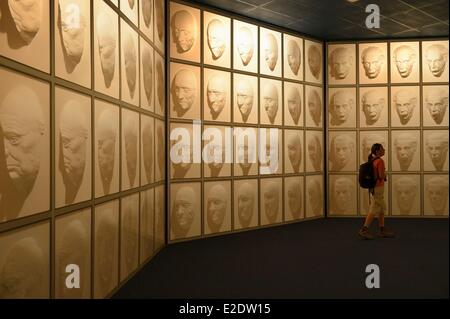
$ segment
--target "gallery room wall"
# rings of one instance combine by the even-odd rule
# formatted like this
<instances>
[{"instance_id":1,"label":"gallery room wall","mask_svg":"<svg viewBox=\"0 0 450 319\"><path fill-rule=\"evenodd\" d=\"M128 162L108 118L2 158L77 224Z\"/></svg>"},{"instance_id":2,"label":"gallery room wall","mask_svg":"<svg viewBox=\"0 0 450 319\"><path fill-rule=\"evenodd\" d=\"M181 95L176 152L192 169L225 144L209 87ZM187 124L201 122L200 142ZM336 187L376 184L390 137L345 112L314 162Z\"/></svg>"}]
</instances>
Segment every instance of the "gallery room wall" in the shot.
<instances>
[{"instance_id":1,"label":"gallery room wall","mask_svg":"<svg viewBox=\"0 0 450 319\"><path fill-rule=\"evenodd\" d=\"M165 245L165 68L165 0L120 1L44 0L35 1L1 1L0 8L0 280L0 298L103 298L110 295ZM79 265L80 289L66 289L67 264Z\"/></svg>"}]
</instances>

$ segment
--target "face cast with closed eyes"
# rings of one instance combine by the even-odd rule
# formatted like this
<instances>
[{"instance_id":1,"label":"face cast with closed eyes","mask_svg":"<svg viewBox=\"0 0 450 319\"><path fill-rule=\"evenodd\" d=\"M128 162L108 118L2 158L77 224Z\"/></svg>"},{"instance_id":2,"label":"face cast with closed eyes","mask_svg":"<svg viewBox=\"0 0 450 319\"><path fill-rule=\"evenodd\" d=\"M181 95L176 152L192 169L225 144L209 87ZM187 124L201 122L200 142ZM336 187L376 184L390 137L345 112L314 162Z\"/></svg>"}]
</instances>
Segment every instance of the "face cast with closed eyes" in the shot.
<instances>
[{"instance_id":1,"label":"face cast with closed eyes","mask_svg":"<svg viewBox=\"0 0 450 319\"><path fill-rule=\"evenodd\" d=\"M274 124L278 110L278 91L275 85L271 83L267 83L264 88L263 93L263 106L266 111L266 112L271 124Z\"/></svg>"},{"instance_id":2,"label":"face cast with closed eyes","mask_svg":"<svg viewBox=\"0 0 450 319\"><path fill-rule=\"evenodd\" d=\"M433 210L436 215L442 215L446 213L445 209L447 204L448 198L449 187L448 183L448 179L442 177L436 176L438 177L433 177L428 180L425 185L425 189L431 205Z\"/></svg>"},{"instance_id":3,"label":"face cast with closed eyes","mask_svg":"<svg viewBox=\"0 0 450 319\"><path fill-rule=\"evenodd\" d=\"M363 94L362 99L362 106L366 121L366 125L374 125L379 119L382 113L382 111L385 105L385 99L379 96L378 92L374 89Z\"/></svg>"},{"instance_id":4,"label":"face cast with closed eyes","mask_svg":"<svg viewBox=\"0 0 450 319\"><path fill-rule=\"evenodd\" d=\"M223 223L225 216L228 204L227 199L227 193L224 187L220 184L212 187L208 194L207 201L207 222L211 232L218 232Z\"/></svg>"},{"instance_id":5,"label":"face cast with closed eyes","mask_svg":"<svg viewBox=\"0 0 450 319\"><path fill-rule=\"evenodd\" d=\"M265 214L269 222L272 223L276 221L278 215L279 195L278 190L279 188L275 182L271 182L267 183L263 193L264 199L264 204Z\"/></svg>"},{"instance_id":6,"label":"face cast with closed eyes","mask_svg":"<svg viewBox=\"0 0 450 319\"><path fill-rule=\"evenodd\" d=\"M289 86L286 91L286 92L288 107L289 112L295 124L298 125L298 123L301 113L301 103L302 105L300 93L297 88L292 86Z\"/></svg>"},{"instance_id":7,"label":"face cast with closed eyes","mask_svg":"<svg viewBox=\"0 0 450 319\"><path fill-rule=\"evenodd\" d=\"M351 94L347 91L340 90L335 93L331 96L330 102L330 106L331 124L337 126L341 125L346 122L349 118L351 112L355 105L355 101Z\"/></svg>"},{"instance_id":8,"label":"face cast with closed eyes","mask_svg":"<svg viewBox=\"0 0 450 319\"><path fill-rule=\"evenodd\" d=\"M297 219L301 217L302 203L302 199L300 181L296 180L292 180L287 186L287 200L289 209L294 219Z\"/></svg>"},{"instance_id":9,"label":"face cast with closed eyes","mask_svg":"<svg viewBox=\"0 0 450 319\"><path fill-rule=\"evenodd\" d=\"M197 35L196 24L195 20L191 13L185 10L177 11L172 18L171 24L173 37L178 53L184 53L190 50L193 46L196 40Z\"/></svg>"},{"instance_id":10,"label":"face cast with closed eyes","mask_svg":"<svg viewBox=\"0 0 450 319\"><path fill-rule=\"evenodd\" d=\"M414 155L417 149L418 142L414 137L407 133L400 133L394 141L394 146L396 153L397 159L400 165L401 171L407 171L412 162L414 158Z\"/></svg>"},{"instance_id":11,"label":"face cast with closed eyes","mask_svg":"<svg viewBox=\"0 0 450 319\"><path fill-rule=\"evenodd\" d=\"M253 36L252 33L249 28L245 27L241 27L239 30L238 39L238 43L237 47L239 55L244 66L247 66L251 60L253 56L254 46Z\"/></svg>"},{"instance_id":12,"label":"face cast with closed eyes","mask_svg":"<svg viewBox=\"0 0 450 319\"><path fill-rule=\"evenodd\" d=\"M441 171L444 169L444 165L446 161L448 152L448 137L445 133L435 132L437 133L433 133L429 134L425 141L426 150L432 163L437 171Z\"/></svg>"},{"instance_id":13,"label":"face cast with closed eyes","mask_svg":"<svg viewBox=\"0 0 450 319\"><path fill-rule=\"evenodd\" d=\"M333 196L334 194L335 213L339 214L340 213L344 213L348 211L351 206L352 199L354 192L352 184L350 180L346 178L339 178L335 180L334 187L334 191Z\"/></svg>"},{"instance_id":14,"label":"face cast with closed eyes","mask_svg":"<svg viewBox=\"0 0 450 319\"><path fill-rule=\"evenodd\" d=\"M111 28L112 22L110 16L104 12L100 12L97 17L96 22L97 37L101 66L105 84L106 87L109 88L113 79L115 71L116 54L117 38L117 29Z\"/></svg>"},{"instance_id":15,"label":"face cast with closed eyes","mask_svg":"<svg viewBox=\"0 0 450 319\"><path fill-rule=\"evenodd\" d=\"M398 73L399 73L402 78L407 78L411 73L416 62L416 57L414 52L412 48L408 46L404 45L402 45L394 50L394 53L393 58L397 68Z\"/></svg>"},{"instance_id":16,"label":"face cast with closed eyes","mask_svg":"<svg viewBox=\"0 0 450 319\"><path fill-rule=\"evenodd\" d=\"M264 41L264 48L265 60L267 65L270 70L270 71L274 71L275 68L277 64L278 58L278 44L276 39L274 35L270 33L265 36Z\"/></svg>"},{"instance_id":17,"label":"face cast with closed eyes","mask_svg":"<svg viewBox=\"0 0 450 319\"><path fill-rule=\"evenodd\" d=\"M417 104L417 98L411 95L410 91L406 89L401 89L394 95L394 99L393 99L397 114L400 120L401 124L405 125L409 122L413 115Z\"/></svg>"},{"instance_id":18,"label":"face cast with closed eyes","mask_svg":"<svg viewBox=\"0 0 450 319\"><path fill-rule=\"evenodd\" d=\"M208 46L211 52L213 60L219 59L223 54L225 50L226 46L225 39L226 33L226 29L225 24L221 21L217 19L213 19L208 25L207 30L207 38Z\"/></svg>"},{"instance_id":19,"label":"face cast with closed eyes","mask_svg":"<svg viewBox=\"0 0 450 319\"><path fill-rule=\"evenodd\" d=\"M436 124L442 124L443 120L448 108L448 93L444 89L432 87L428 87L425 93L425 105L430 115Z\"/></svg>"},{"instance_id":20,"label":"face cast with closed eyes","mask_svg":"<svg viewBox=\"0 0 450 319\"><path fill-rule=\"evenodd\" d=\"M426 50L425 56L426 62L430 71L434 77L441 77L441 76L445 70L446 65L448 57L448 51L443 45L437 44L433 44Z\"/></svg>"},{"instance_id":21,"label":"face cast with closed eyes","mask_svg":"<svg viewBox=\"0 0 450 319\"><path fill-rule=\"evenodd\" d=\"M245 79L240 79L237 84L236 91L236 102L244 122L247 122L249 116L253 107L254 95L253 89L250 82Z\"/></svg>"},{"instance_id":22,"label":"face cast with closed eyes","mask_svg":"<svg viewBox=\"0 0 450 319\"><path fill-rule=\"evenodd\" d=\"M210 79L207 86L207 100L211 115L213 120L217 119L224 108L227 101L227 94L226 89L227 85L225 79L218 75L213 75Z\"/></svg>"},{"instance_id":23,"label":"face cast with closed eyes","mask_svg":"<svg viewBox=\"0 0 450 319\"><path fill-rule=\"evenodd\" d=\"M185 237L191 227L195 217L197 201L196 200L196 196L194 190L188 186L184 186L179 188L175 196L171 223L172 225L172 229L176 237Z\"/></svg>"},{"instance_id":24,"label":"face cast with closed eyes","mask_svg":"<svg viewBox=\"0 0 450 319\"><path fill-rule=\"evenodd\" d=\"M301 61L301 56L300 49L296 41L292 39L291 38L288 42L287 47L287 58L289 66L292 72L296 75L298 75L298 72L300 67Z\"/></svg>"},{"instance_id":25,"label":"face cast with closed eyes","mask_svg":"<svg viewBox=\"0 0 450 319\"><path fill-rule=\"evenodd\" d=\"M330 159L332 163L332 170L339 171L345 168L351 161L354 156L355 144L353 140L347 135L338 135L331 139L331 148Z\"/></svg>"},{"instance_id":26,"label":"face cast with closed eyes","mask_svg":"<svg viewBox=\"0 0 450 319\"><path fill-rule=\"evenodd\" d=\"M301 143L300 136L297 134L293 134L288 137L287 142L287 149L288 157L295 173L298 173L300 169L301 159L302 158Z\"/></svg>"},{"instance_id":27,"label":"face cast with closed eyes","mask_svg":"<svg viewBox=\"0 0 450 319\"><path fill-rule=\"evenodd\" d=\"M8 0L8 4L11 15L15 24L15 27L23 41L27 44L31 43L38 32L40 28L42 20L42 7L43 5L42 0ZM1 11L0 16L1 18Z\"/></svg>"},{"instance_id":28,"label":"face cast with closed eyes","mask_svg":"<svg viewBox=\"0 0 450 319\"><path fill-rule=\"evenodd\" d=\"M103 110L99 117L97 127L98 142L97 147L98 162L101 180L105 194L109 194L110 186L113 175L113 172L115 164L116 141L117 135L115 123L118 123L118 119L115 113L111 110Z\"/></svg>"},{"instance_id":29,"label":"face cast with closed eyes","mask_svg":"<svg viewBox=\"0 0 450 319\"><path fill-rule=\"evenodd\" d=\"M320 77L321 67L321 55L320 51L318 47L314 45L313 45L309 47L308 52L308 65L311 73L318 81Z\"/></svg>"},{"instance_id":30,"label":"face cast with closed eyes","mask_svg":"<svg viewBox=\"0 0 450 319\"><path fill-rule=\"evenodd\" d=\"M395 195L397 200L397 204L401 214L409 215L414 204L414 200L417 194L418 188L415 182L411 178L407 177L400 177L394 185L395 187Z\"/></svg>"},{"instance_id":31,"label":"face cast with closed eyes","mask_svg":"<svg viewBox=\"0 0 450 319\"><path fill-rule=\"evenodd\" d=\"M196 98L197 91L196 80L195 74L190 70L186 69L182 69L176 74L172 83L172 97L175 111L178 117L183 116L192 106Z\"/></svg>"},{"instance_id":32,"label":"face cast with closed eyes","mask_svg":"<svg viewBox=\"0 0 450 319\"><path fill-rule=\"evenodd\" d=\"M339 47L332 51L330 55L330 59L329 63L330 67L330 76L338 80L342 80L346 78L350 72L351 68L353 64L353 60L349 50L343 47Z\"/></svg>"},{"instance_id":33,"label":"face cast with closed eyes","mask_svg":"<svg viewBox=\"0 0 450 319\"><path fill-rule=\"evenodd\" d=\"M370 79L374 79L377 78L381 71L384 63L384 55L381 49L377 47L369 47L364 49L362 53L362 62L364 69L366 77Z\"/></svg>"},{"instance_id":34,"label":"face cast with closed eyes","mask_svg":"<svg viewBox=\"0 0 450 319\"><path fill-rule=\"evenodd\" d=\"M249 226L254 212L255 196L253 190L253 188L250 183L245 182L238 188L238 216L242 227L244 228Z\"/></svg>"}]
</instances>

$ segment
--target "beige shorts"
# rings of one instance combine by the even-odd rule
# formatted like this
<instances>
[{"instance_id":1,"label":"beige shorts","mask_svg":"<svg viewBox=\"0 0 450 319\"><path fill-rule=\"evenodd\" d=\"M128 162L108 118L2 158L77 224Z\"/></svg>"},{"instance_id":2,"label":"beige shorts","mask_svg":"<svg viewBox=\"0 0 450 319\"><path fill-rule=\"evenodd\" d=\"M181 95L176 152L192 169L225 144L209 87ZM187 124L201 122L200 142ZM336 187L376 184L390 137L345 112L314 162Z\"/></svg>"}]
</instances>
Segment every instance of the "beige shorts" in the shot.
<instances>
[{"instance_id":1,"label":"beige shorts","mask_svg":"<svg viewBox=\"0 0 450 319\"><path fill-rule=\"evenodd\" d=\"M377 214L377 215L386 213L386 205L384 199L384 186L377 186L379 187L375 187L373 196L370 196L370 205L369 212L372 213Z\"/></svg>"}]
</instances>

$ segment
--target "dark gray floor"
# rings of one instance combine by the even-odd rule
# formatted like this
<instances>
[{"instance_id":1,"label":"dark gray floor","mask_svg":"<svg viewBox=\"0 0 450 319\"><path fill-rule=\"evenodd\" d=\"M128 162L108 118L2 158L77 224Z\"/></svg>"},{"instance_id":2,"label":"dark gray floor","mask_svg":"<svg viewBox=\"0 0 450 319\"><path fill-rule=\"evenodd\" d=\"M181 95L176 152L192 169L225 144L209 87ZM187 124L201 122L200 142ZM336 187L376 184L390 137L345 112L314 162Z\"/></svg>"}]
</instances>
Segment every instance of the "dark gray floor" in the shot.
<instances>
[{"instance_id":1,"label":"dark gray floor","mask_svg":"<svg viewBox=\"0 0 450 319\"><path fill-rule=\"evenodd\" d=\"M449 298L449 219L387 219L387 225L398 234L396 239L376 239L372 241L360 241L355 234L363 219L353 219L318 220L170 245L161 252L133 278L116 293L114 298L271 298ZM365 267L369 264L378 264L381 272L381 288L369 290L365 286Z\"/></svg>"}]
</instances>

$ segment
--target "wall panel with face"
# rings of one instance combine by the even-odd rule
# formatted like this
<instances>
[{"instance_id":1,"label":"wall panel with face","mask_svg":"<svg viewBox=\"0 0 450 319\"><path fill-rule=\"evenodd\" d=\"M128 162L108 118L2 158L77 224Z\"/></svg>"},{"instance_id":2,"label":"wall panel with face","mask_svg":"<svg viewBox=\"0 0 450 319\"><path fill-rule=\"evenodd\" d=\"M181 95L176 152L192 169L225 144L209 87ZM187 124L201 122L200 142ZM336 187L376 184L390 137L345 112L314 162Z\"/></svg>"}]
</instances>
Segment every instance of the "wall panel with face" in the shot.
<instances>
[{"instance_id":1,"label":"wall panel with face","mask_svg":"<svg viewBox=\"0 0 450 319\"><path fill-rule=\"evenodd\" d=\"M259 166L258 157L258 131L256 128L246 127L235 127L234 130L235 137L234 138L234 176L245 176L254 175L258 174L258 164Z\"/></svg>"},{"instance_id":2,"label":"wall panel with face","mask_svg":"<svg viewBox=\"0 0 450 319\"><path fill-rule=\"evenodd\" d=\"M169 136L170 138L169 150L170 158L170 176L172 179L193 178L201 178L201 163L194 163L194 146L192 124L171 123ZM196 140L197 145L201 145L201 140ZM197 137L200 139L201 136Z\"/></svg>"},{"instance_id":3,"label":"wall panel with face","mask_svg":"<svg viewBox=\"0 0 450 319\"><path fill-rule=\"evenodd\" d=\"M329 169L331 171L357 171L356 162L357 155L356 140L356 132L341 131L337 132L335 131L329 133L329 147L328 151Z\"/></svg>"},{"instance_id":4,"label":"wall panel with face","mask_svg":"<svg viewBox=\"0 0 450 319\"><path fill-rule=\"evenodd\" d=\"M424 157L424 171L448 171L449 164L448 155L448 149L449 141L448 130L424 130L423 133Z\"/></svg>"},{"instance_id":5,"label":"wall panel with face","mask_svg":"<svg viewBox=\"0 0 450 319\"><path fill-rule=\"evenodd\" d=\"M283 132L281 129L271 128L259 128L259 136L260 140L259 142L258 149L260 150L258 158L259 160L259 169L261 175L282 174L283 170ZM290 155L293 155L293 160L296 164L295 163L296 167L298 163L298 157L299 153L295 151ZM297 146L297 140L293 143ZM294 148L298 150L298 147ZM276 139L278 136L278 140Z\"/></svg>"},{"instance_id":6,"label":"wall panel with face","mask_svg":"<svg viewBox=\"0 0 450 319\"><path fill-rule=\"evenodd\" d=\"M243 123L258 124L258 77L249 76L235 73L233 75L233 80L234 88L233 92L234 96L233 98L234 104L233 112L234 122Z\"/></svg>"},{"instance_id":7,"label":"wall panel with face","mask_svg":"<svg viewBox=\"0 0 450 319\"><path fill-rule=\"evenodd\" d=\"M140 65L141 69L140 74L140 106L149 111L155 112L155 80L156 76L154 60L154 51L150 44L140 37Z\"/></svg>"},{"instance_id":8,"label":"wall panel with face","mask_svg":"<svg viewBox=\"0 0 450 319\"><path fill-rule=\"evenodd\" d=\"M0 21L2 33L0 31L0 55L48 73L50 73L50 0L34 0L30 1L1 1L0 6ZM40 52L40 54L32 54L36 52Z\"/></svg>"},{"instance_id":9,"label":"wall panel with face","mask_svg":"<svg viewBox=\"0 0 450 319\"><path fill-rule=\"evenodd\" d=\"M153 21L154 7L153 0L140 0L139 3L139 27L142 32L150 39L150 41L154 42L153 37Z\"/></svg>"},{"instance_id":10,"label":"wall panel with face","mask_svg":"<svg viewBox=\"0 0 450 319\"><path fill-rule=\"evenodd\" d=\"M121 100L139 107L139 99L140 95L138 79L139 81L139 66L138 35L128 24L128 23L121 19Z\"/></svg>"},{"instance_id":11,"label":"wall panel with face","mask_svg":"<svg viewBox=\"0 0 450 319\"><path fill-rule=\"evenodd\" d=\"M230 127L220 126L208 126L204 125L203 142L203 152L202 156L204 173L203 177L210 177L231 176L231 166L230 162L232 158L230 157L227 164L226 150L231 151L232 145L232 133L226 138L226 129ZM227 147L227 140L231 142Z\"/></svg>"},{"instance_id":12,"label":"wall panel with face","mask_svg":"<svg viewBox=\"0 0 450 319\"><path fill-rule=\"evenodd\" d=\"M87 200L91 198L91 121L90 117L91 111L91 98L57 87L55 95L56 112L55 157L56 167L55 172L56 186L55 201L56 207L59 207Z\"/></svg>"},{"instance_id":13,"label":"wall panel with face","mask_svg":"<svg viewBox=\"0 0 450 319\"><path fill-rule=\"evenodd\" d=\"M121 134L122 140L122 155L121 159L122 165L122 185L121 190L125 190L137 187L139 184L140 169L139 158L139 114L135 112L126 109L122 109L122 130Z\"/></svg>"},{"instance_id":14,"label":"wall panel with face","mask_svg":"<svg viewBox=\"0 0 450 319\"><path fill-rule=\"evenodd\" d=\"M285 221L291 221L300 219L304 218L304 176L296 176L294 177L284 177L284 189L285 217Z\"/></svg>"},{"instance_id":15,"label":"wall panel with face","mask_svg":"<svg viewBox=\"0 0 450 319\"><path fill-rule=\"evenodd\" d=\"M162 116L165 116L165 108L166 104L165 89L166 85L165 78L165 66L164 59L158 54L160 53L155 52L154 57L155 58L154 65L155 82L154 89L155 90L154 95L155 113Z\"/></svg>"},{"instance_id":16,"label":"wall panel with face","mask_svg":"<svg viewBox=\"0 0 450 319\"><path fill-rule=\"evenodd\" d=\"M360 127L386 127L388 124L388 112L389 104L387 87L368 87L364 88L360 88L359 92L360 100Z\"/></svg>"},{"instance_id":17,"label":"wall panel with face","mask_svg":"<svg viewBox=\"0 0 450 319\"><path fill-rule=\"evenodd\" d=\"M384 130L382 131L360 131L359 140L360 146L359 150L360 152L359 161L359 165L365 162L367 162L369 154L370 154L372 145L376 143L382 144L385 150L385 154L383 158L387 172L389 169L389 157L388 132Z\"/></svg>"},{"instance_id":18,"label":"wall panel with face","mask_svg":"<svg viewBox=\"0 0 450 319\"><path fill-rule=\"evenodd\" d=\"M259 180L255 179L250 180L234 180L234 230L258 226L258 211L259 213L258 204L259 203L258 196L258 181Z\"/></svg>"},{"instance_id":19,"label":"wall panel with face","mask_svg":"<svg viewBox=\"0 0 450 319\"><path fill-rule=\"evenodd\" d=\"M448 40L446 41L422 41L422 66L423 82L449 82L449 63L448 59L449 49L449 44Z\"/></svg>"},{"instance_id":20,"label":"wall panel with face","mask_svg":"<svg viewBox=\"0 0 450 319\"><path fill-rule=\"evenodd\" d=\"M229 231L231 230L231 216L232 212L231 193L231 181L219 181L217 182L206 182L204 185L205 189L204 206L204 229L203 234L211 234Z\"/></svg>"},{"instance_id":21,"label":"wall panel with face","mask_svg":"<svg viewBox=\"0 0 450 319\"><path fill-rule=\"evenodd\" d=\"M55 233L55 297L59 299L70 299L91 298L91 209L89 208L56 218ZM80 289L71 289L66 286L66 279L68 275L65 268L71 264L79 266L80 282Z\"/></svg>"},{"instance_id":22,"label":"wall panel with face","mask_svg":"<svg viewBox=\"0 0 450 319\"><path fill-rule=\"evenodd\" d=\"M201 235L201 211L202 207L201 194L201 183L182 183L176 184L172 183L170 186L170 213L169 217L170 233L170 240L182 239Z\"/></svg>"},{"instance_id":23,"label":"wall panel with face","mask_svg":"<svg viewBox=\"0 0 450 319\"><path fill-rule=\"evenodd\" d=\"M118 284L119 260L119 200L114 200L95 207L95 222L94 245L94 276L93 280L94 290L94 298L105 298Z\"/></svg>"},{"instance_id":24,"label":"wall panel with face","mask_svg":"<svg viewBox=\"0 0 450 319\"><path fill-rule=\"evenodd\" d=\"M119 143L120 139L119 130L119 109L118 107L100 100L95 100L95 137L94 148L95 170L95 196L98 197L118 192L119 190L119 158L120 152Z\"/></svg>"},{"instance_id":25,"label":"wall panel with face","mask_svg":"<svg viewBox=\"0 0 450 319\"><path fill-rule=\"evenodd\" d=\"M56 76L89 88L91 87L91 57L90 36L91 32L90 15L90 4L82 0L57 0L55 6L55 72Z\"/></svg>"},{"instance_id":26,"label":"wall panel with face","mask_svg":"<svg viewBox=\"0 0 450 319\"><path fill-rule=\"evenodd\" d=\"M392 215L409 216L417 216L421 214L421 198L420 175L400 175L394 174L396 175L392 175L392 186L393 190L392 203L392 207L391 209Z\"/></svg>"},{"instance_id":27,"label":"wall panel with face","mask_svg":"<svg viewBox=\"0 0 450 319\"><path fill-rule=\"evenodd\" d=\"M288 82L284 82L284 126L303 126L304 122L304 102L303 98L304 86L300 84Z\"/></svg>"},{"instance_id":28,"label":"wall panel with face","mask_svg":"<svg viewBox=\"0 0 450 319\"><path fill-rule=\"evenodd\" d=\"M283 206L282 199L283 201L282 184L282 178L271 178L267 179L260 179L260 187L261 193L260 200L261 226L273 224L282 222L283 216L282 209L283 211Z\"/></svg>"},{"instance_id":29,"label":"wall panel with face","mask_svg":"<svg viewBox=\"0 0 450 319\"><path fill-rule=\"evenodd\" d=\"M305 81L310 83L323 84L323 69L322 56L323 47L322 43L305 40Z\"/></svg>"},{"instance_id":30,"label":"wall panel with face","mask_svg":"<svg viewBox=\"0 0 450 319\"><path fill-rule=\"evenodd\" d=\"M174 118L193 119L200 119L200 103L201 97L200 72L200 68L176 63L170 63L170 117Z\"/></svg>"},{"instance_id":31,"label":"wall panel with face","mask_svg":"<svg viewBox=\"0 0 450 319\"><path fill-rule=\"evenodd\" d=\"M138 266L139 250L139 193L134 193L136 194L121 198L121 210L120 215L121 221L120 228L121 226L120 237L120 254L121 258L120 263L120 280L122 281L130 275Z\"/></svg>"},{"instance_id":32,"label":"wall panel with face","mask_svg":"<svg viewBox=\"0 0 450 319\"><path fill-rule=\"evenodd\" d=\"M424 216L449 216L449 192L448 175L424 175Z\"/></svg>"},{"instance_id":33,"label":"wall panel with face","mask_svg":"<svg viewBox=\"0 0 450 319\"><path fill-rule=\"evenodd\" d=\"M152 188L147 190L140 193L140 251L139 256L140 264L142 264L148 260L152 255L154 251L154 215L155 211L154 206L154 188Z\"/></svg>"},{"instance_id":34,"label":"wall panel with face","mask_svg":"<svg viewBox=\"0 0 450 319\"><path fill-rule=\"evenodd\" d=\"M154 42L161 53L165 54L165 21L165 0L153 0L154 2L154 28L153 26L154 32Z\"/></svg>"},{"instance_id":35,"label":"wall panel with face","mask_svg":"<svg viewBox=\"0 0 450 319\"><path fill-rule=\"evenodd\" d=\"M233 60L233 68L238 70L251 72L256 73L258 72L258 26L242 22L237 20L233 20L233 35L234 39L233 41L234 45Z\"/></svg>"},{"instance_id":36,"label":"wall panel with face","mask_svg":"<svg viewBox=\"0 0 450 319\"><path fill-rule=\"evenodd\" d=\"M199 63L200 61L201 30L200 25L200 10L187 6L172 2L170 4L170 54L172 58L181 59Z\"/></svg>"},{"instance_id":37,"label":"wall panel with face","mask_svg":"<svg viewBox=\"0 0 450 319\"><path fill-rule=\"evenodd\" d=\"M304 131L300 130L284 130L284 173L300 173L304 172L304 166L303 162L304 156Z\"/></svg>"},{"instance_id":38,"label":"wall panel with face","mask_svg":"<svg viewBox=\"0 0 450 319\"><path fill-rule=\"evenodd\" d=\"M356 93L356 88L333 88L329 89L328 114L328 122L330 127L347 128L352 128L356 127L356 110L357 106Z\"/></svg>"},{"instance_id":39,"label":"wall panel with face","mask_svg":"<svg viewBox=\"0 0 450 319\"><path fill-rule=\"evenodd\" d=\"M356 84L356 44L337 44L335 45L328 45L328 80L330 85L352 84Z\"/></svg>"},{"instance_id":40,"label":"wall panel with face","mask_svg":"<svg viewBox=\"0 0 450 319\"><path fill-rule=\"evenodd\" d=\"M282 73L281 37L281 33L268 29L260 27L259 51L260 53L260 73L262 74L274 76L281 77Z\"/></svg>"},{"instance_id":41,"label":"wall panel with face","mask_svg":"<svg viewBox=\"0 0 450 319\"><path fill-rule=\"evenodd\" d=\"M420 78L420 57L419 42L391 42L390 46L391 66L391 83L414 83L419 82Z\"/></svg>"},{"instance_id":42,"label":"wall panel with face","mask_svg":"<svg viewBox=\"0 0 450 319\"><path fill-rule=\"evenodd\" d=\"M420 86L391 86L391 127L416 127L420 126Z\"/></svg>"},{"instance_id":43,"label":"wall panel with face","mask_svg":"<svg viewBox=\"0 0 450 319\"><path fill-rule=\"evenodd\" d=\"M449 109L448 111L449 103L449 89L448 85L443 85L441 86L423 86L423 105L422 109L423 115L423 126L430 126L434 127L439 126L449 126Z\"/></svg>"},{"instance_id":44,"label":"wall panel with face","mask_svg":"<svg viewBox=\"0 0 450 319\"><path fill-rule=\"evenodd\" d=\"M358 63L359 67L359 84L368 84L387 83L387 70L388 66L387 61L387 43L364 43L359 45L359 59Z\"/></svg>"},{"instance_id":45,"label":"wall panel with face","mask_svg":"<svg viewBox=\"0 0 450 319\"><path fill-rule=\"evenodd\" d=\"M0 69L0 161L3 167L0 171L0 223L9 220L48 210L50 206L50 154L49 119L50 99L49 95L50 89L48 84L33 79Z\"/></svg>"},{"instance_id":46,"label":"wall panel with face","mask_svg":"<svg viewBox=\"0 0 450 319\"><path fill-rule=\"evenodd\" d=\"M5 299L39 299L50 298L50 239L49 237L50 227L48 222L26 227L23 227L13 231L5 232L0 235L0 267L0 298Z\"/></svg>"},{"instance_id":47,"label":"wall panel with face","mask_svg":"<svg viewBox=\"0 0 450 319\"><path fill-rule=\"evenodd\" d=\"M284 56L284 77L290 79L299 81L303 81L303 66L304 62L303 47L303 39L286 34L284 34L283 48Z\"/></svg>"},{"instance_id":48,"label":"wall panel with face","mask_svg":"<svg viewBox=\"0 0 450 319\"><path fill-rule=\"evenodd\" d=\"M221 67L230 68L231 62L231 19L223 16L204 11L203 16L203 36L204 40L203 47L203 51L204 63Z\"/></svg>"},{"instance_id":49,"label":"wall panel with face","mask_svg":"<svg viewBox=\"0 0 450 319\"><path fill-rule=\"evenodd\" d=\"M203 85L204 93L204 105L203 114L204 120L230 122L231 118L231 74L228 72L219 71L205 68L203 71L204 73L204 81Z\"/></svg>"},{"instance_id":50,"label":"wall panel with face","mask_svg":"<svg viewBox=\"0 0 450 319\"><path fill-rule=\"evenodd\" d=\"M420 133L419 131L391 131L391 142L392 152L391 156L392 160L392 171L420 171L420 156L421 152Z\"/></svg>"},{"instance_id":51,"label":"wall panel with face","mask_svg":"<svg viewBox=\"0 0 450 319\"><path fill-rule=\"evenodd\" d=\"M306 147L305 161L306 165L305 166L306 172L321 172L323 169L323 156L324 152L323 145L323 133L316 131L305 131L305 149Z\"/></svg>"},{"instance_id":52,"label":"wall panel with face","mask_svg":"<svg viewBox=\"0 0 450 319\"><path fill-rule=\"evenodd\" d=\"M155 155L155 143L154 120L152 117L141 115L141 132L140 136L141 158L141 173L140 182L142 186L153 183L154 179Z\"/></svg>"},{"instance_id":53,"label":"wall panel with face","mask_svg":"<svg viewBox=\"0 0 450 319\"><path fill-rule=\"evenodd\" d=\"M166 156L165 155L165 146L166 140L165 135L165 126L163 121L156 119L155 120L155 177L155 182L157 182L165 179Z\"/></svg>"},{"instance_id":54,"label":"wall panel with face","mask_svg":"<svg viewBox=\"0 0 450 319\"><path fill-rule=\"evenodd\" d=\"M329 197L330 205L329 209L330 215L342 216L357 215L357 198L355 195L357 191L356 175L331 175L329 178Z\"/></svg>"},{"instance_id":55,"label":"wall panel with face","mask_svg":"<svg viewBox=\"0 0 450 319\"><path fill-rule=\"evenodd\" d=\"M321 128L323 126L322 122L323 110L323 92L322 88L305 85L305 90L305 123L307 127Z\"/></svg>"},{"instance_id":56,"label":"wall panel with face","mask_svg":"<svg viewBox=\"0 0 450 319\"><path fill-rule=\"evenodd\" d=\"M260 123L270 125L282 125L282 102L283 104L282 95L282 88L281 81L274 80L262 78L260 78Z\"/></svg>"},{"instance_id":57,"label":"wall panel with face","mask_svg":"<svg viewBox=\"0 0 450 319\"><path fill-rule=\"evenodd\" d=\"M305 186L306 188L305 193L306 207L305 214L305 218L307 218L323 216L323 205L324 201L323 196L323 175L311 175L306 177L306 182Z\"/></svg>"}]
</instances>

